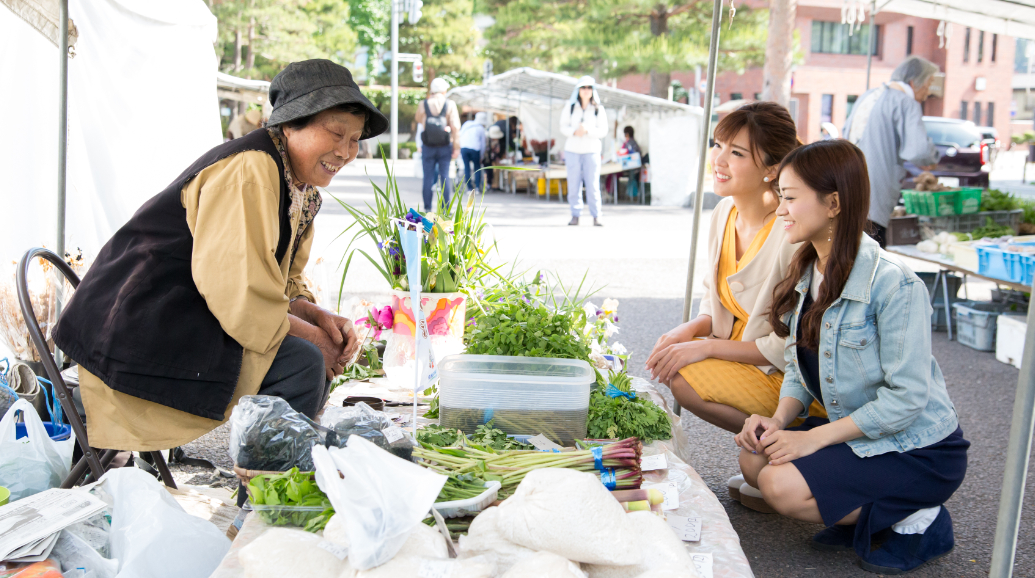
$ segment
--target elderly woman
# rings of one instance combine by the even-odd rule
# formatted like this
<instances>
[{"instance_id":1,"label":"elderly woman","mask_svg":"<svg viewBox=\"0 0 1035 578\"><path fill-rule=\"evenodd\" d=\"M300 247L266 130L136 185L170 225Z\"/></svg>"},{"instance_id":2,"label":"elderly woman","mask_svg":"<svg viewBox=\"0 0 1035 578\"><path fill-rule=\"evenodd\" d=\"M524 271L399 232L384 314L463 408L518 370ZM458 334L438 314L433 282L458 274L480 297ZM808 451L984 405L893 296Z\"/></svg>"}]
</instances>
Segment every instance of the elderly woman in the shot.
<instances>
[{"instance_id":1,"label":"elderly woman","mask_svg":"<svg viewBox=\"0 0 1035 578\"><path fill-rule=\"evenodd\" d=\"M211 149L189 167L162 192L148 201L105 245L69 303L54 333L56 344L80 365L80 386L87 417L89 443L94 447L141 451L166 449L194 440L224 422L241 396L255 394L279 396L308 417L314 417L326 400L330 382L359 346L351 322L317 306L302 277L314 236L313 222L322 204L317 186L327 186L337 172L356 157L359 141L384 132L389 121L361 93L347 69L324 59L290 64L270 85L273 110L266 127Z\"/></svg>"},{"instance_id":2,"label":"elderly woman","mask_svg":"<svg viewBox=\"0 0 1035 578\"><path fill-rule=\"evenodd\" d=\"M865 154L871 187L869 215L869 232L882 248L886 243L886 230L892 212L900 197L900 183L907 173L902 163L908 161L925 168L938 162L940 156L922 121L923 113L922 104L930 94L930 86L938 68L934 63L919 57L911 56L901 63L892 73L891 81L864 93L853 108L844 128L844 137L860 148Z\"/></svg>"}]
</instances>

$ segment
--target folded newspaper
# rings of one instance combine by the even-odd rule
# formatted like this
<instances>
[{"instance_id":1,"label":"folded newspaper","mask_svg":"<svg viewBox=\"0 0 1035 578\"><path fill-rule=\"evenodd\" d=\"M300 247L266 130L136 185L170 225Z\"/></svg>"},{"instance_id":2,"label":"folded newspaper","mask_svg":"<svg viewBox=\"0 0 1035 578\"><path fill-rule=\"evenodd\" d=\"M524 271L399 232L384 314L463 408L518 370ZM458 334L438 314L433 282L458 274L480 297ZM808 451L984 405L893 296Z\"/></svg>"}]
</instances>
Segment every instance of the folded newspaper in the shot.
<instances>
[{"instance_id":1,"label":"folded newspaper","mask_svg":"<svg viewBox=\"0 0 1035 578\"><path fill-rule=\"evenodd\" d=\"M108 505L98 498L82 490L51 489L0 507L0 561L13 560L30 561L41 556L45 559L54 546L60 531L71 525L84 520L103 510Z\"/></svg>"}]
</instances>

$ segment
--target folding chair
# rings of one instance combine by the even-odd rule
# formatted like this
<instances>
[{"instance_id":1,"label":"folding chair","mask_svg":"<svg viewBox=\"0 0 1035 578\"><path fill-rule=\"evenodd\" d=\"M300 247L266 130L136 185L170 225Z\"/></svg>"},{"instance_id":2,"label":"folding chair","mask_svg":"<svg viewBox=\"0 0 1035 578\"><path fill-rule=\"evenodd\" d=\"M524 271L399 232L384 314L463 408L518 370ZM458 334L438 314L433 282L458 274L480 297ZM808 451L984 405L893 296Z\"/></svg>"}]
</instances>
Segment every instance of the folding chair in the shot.
<instances>
[{"instance_id":1,"label":"folding chair","mask_svg":"<svg viewBox=\"0 0 1035 578\"><path fill-rule=\"evenodd\" d=\"M42 248L32 248L22 257L15 275L20 308L31 339L54 389L53 393L59 400L83 454L62 483L61 488L71 488L90 476L94 482L101 477L119 451L114 449L99 450L89 446L86 427L75 406L54 356L47 344L33 309L27 282L28 269L34 258L45 259L55 266L75 289L79 286L80 279L67 263L52 251ZM160 451L151 451L151 456L162 481L175 490L176 486L165 459Z\"/></svg>"}]
</instances>

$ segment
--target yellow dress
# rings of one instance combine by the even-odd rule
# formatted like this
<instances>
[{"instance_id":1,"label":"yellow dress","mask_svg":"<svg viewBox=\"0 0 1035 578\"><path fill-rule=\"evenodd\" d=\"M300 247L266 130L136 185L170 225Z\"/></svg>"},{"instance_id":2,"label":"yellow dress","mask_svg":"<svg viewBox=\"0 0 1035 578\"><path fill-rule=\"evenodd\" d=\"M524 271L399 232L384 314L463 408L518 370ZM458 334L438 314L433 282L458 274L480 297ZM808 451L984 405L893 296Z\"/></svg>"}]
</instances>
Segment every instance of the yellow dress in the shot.
<instances>
[{"instance_id":1,"label":"yellow dress","mask_svg":"<svg viewBox=\"0 0 1035 578\"><path fill-rule=\"evenodd\" d=\"M733 407L745 413L772 416L777 409L784 372L777 371L768 375L754 365L711 358L681 368L679 373L703 400ZM749 315L737 301L729 287L727 278L743 269L758 252L766 240L776 219L772 220L759 231L738 262L736 255L736 236L735 221L738 213L736 207L731 210L726 225L717 270L717 291L721 305L733 314L735 319L730 340L741 341ZM810 408L810 415L826 417L825 409L814 401Z\"/></svg>"}]
</instances>

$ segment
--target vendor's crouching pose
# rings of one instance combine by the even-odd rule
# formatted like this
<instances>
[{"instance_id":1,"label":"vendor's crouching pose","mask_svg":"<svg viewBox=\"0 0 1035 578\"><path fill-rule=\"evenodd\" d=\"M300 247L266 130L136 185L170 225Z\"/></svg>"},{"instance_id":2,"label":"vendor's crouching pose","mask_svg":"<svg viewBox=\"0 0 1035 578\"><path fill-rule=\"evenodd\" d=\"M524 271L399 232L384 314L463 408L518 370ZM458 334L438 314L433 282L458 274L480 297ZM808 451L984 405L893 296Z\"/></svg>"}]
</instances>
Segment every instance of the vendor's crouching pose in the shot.
<instances>
[{"instance_id":1,"label":"vendor's crouching pose","mask_svg":"<svg viewBox=\"0 0 1035 578\"><path fill-rule=\"evenodd\" d=\"M363 96L348 70L325 59L292 63L271 82L270 99L274 107L267 127L213 148L184 171L167 189L145 203L102 249L59 320L54 337L59 347L77 362L91 447L138 451L164 450L192 441L224 422L241 396L259 393L282 397L295 409L313 418L325 402L329 381L359 346L350 321L318 307L302 279L314 235L313 221L322 203L317 186L327 186L336 173L356 156L359 140L383 133L389 121Z\"/></svg>"},{"instance_id":2,"label":"vendor's crouching pose","mask_svg":"<svg viewBox=\"0 0 1035 578\"><path fill-rule=\"evenodd\" d=\"M963 437L939 367L931 352L929 296L922 281L864 234L869 202L869 186L864 154L846 140L829 140L805 146L787 155L779 174L780 208L789 241L804 243L795 255L788 277L776 288L770 320L777 333L787 338L786 367L778 409L772 417L752 414L737 437L743 474L773 508L786 516L829 526L812 538L814 547L824 550L854 548L865 570L893 575L916 568L953 550L953 525L944 504L960 485L966 472L968 442ZM830 420L811 416L800 427L787 427L814 399L824 404ZM871 536L889 528L882 546L871 552Z\"/></svg>"}]
</instances>

